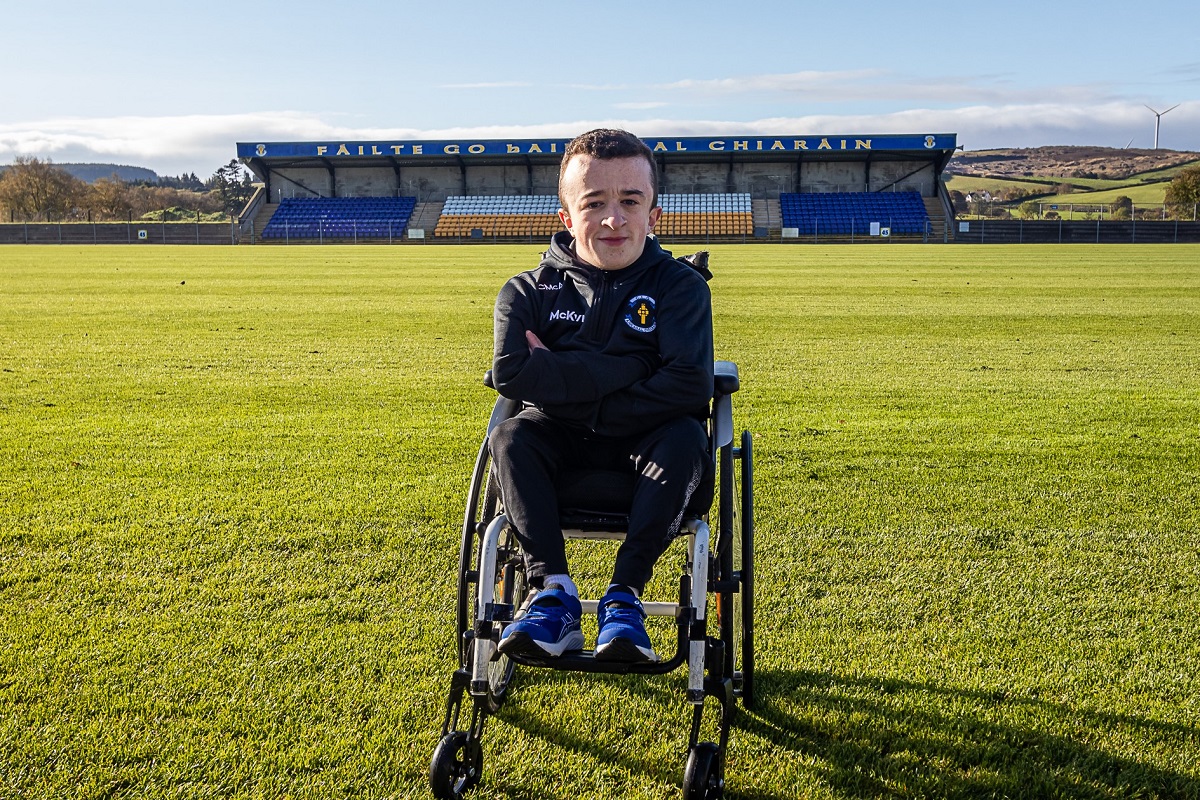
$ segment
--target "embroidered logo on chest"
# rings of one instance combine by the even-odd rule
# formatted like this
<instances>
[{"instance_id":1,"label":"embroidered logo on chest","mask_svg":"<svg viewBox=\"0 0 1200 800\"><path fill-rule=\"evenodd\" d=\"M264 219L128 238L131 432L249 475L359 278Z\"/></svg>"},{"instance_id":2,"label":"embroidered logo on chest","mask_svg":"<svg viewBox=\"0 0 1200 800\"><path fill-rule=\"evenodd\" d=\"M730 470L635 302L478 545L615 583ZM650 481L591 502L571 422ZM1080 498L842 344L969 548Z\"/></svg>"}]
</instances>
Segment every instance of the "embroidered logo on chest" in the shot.
<instances>
[{"instance_id":1,"label":"embroidered logo on chest","mask_svg":"<svg viewBox=\"0 0 1200 800\"><path fill-rule=\"evenodd\" d=\"M634 330L643 333L649 333L655 330L657 322L655 300L649 296L639 295L631 299L628 303L624 320L627 325Z\"/></svg>"}]
</instances>

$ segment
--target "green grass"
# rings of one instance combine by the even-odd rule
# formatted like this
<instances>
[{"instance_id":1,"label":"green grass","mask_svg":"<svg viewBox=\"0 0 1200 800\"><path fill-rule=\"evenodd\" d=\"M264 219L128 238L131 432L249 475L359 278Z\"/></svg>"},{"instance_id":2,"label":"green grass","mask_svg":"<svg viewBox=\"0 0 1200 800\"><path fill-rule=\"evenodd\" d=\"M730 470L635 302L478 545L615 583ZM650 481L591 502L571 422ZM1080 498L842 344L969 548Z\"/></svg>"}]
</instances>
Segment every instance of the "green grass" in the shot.
<instances>
[{"instance_id":1,"label":"green grass","mask_svg":"<svg viewBox=\"0 0 1200 800\"><path fill-rule=\"evenodd\" d=\"M1168 183L1155 183L1151 184L1133 184L1117 188L1085 192L1075 192L1063 195L1058 195L1039 199L1041 203L1054 202L1061 206L1078 205L1108 206L1121 196L1130 198L1136 206L1144 206L1161 205L1164 201Z\"/></svg>"},{"instance_id":2,"label":"green grass","mask_svg":"<svg viewBox=\"0 0 1200 800\"><path fill-rule=\"evenodd\" d=\"M1026 179L968 175L952 175L947 182L949 189L961 191L965 193L980 190L986 190L993 193L1006 189L1023 189L1031 193L1041 195L1055 192L1058 185L1068 184L1074 187L1077 192L1096 191L1129 187L1141 187L1143 183L1141 177L1122 179L1095 179L1057 176L1032 176Z\"/></svg>"},{"instance_id":3,"label":"green grass","mask_svg":"<svg viewBox=\"0 0 1200 800\"><path fill-rule=\"evenodd\" d=\"M1140 173L1135 176L1139 181L1169 180L1173 178L1181 172L1187 169L1200 166L1200 160L1196 160L1171 167Z\"/></svg>"},{"instance_id":4,"label":"green grass","mask_svg":"<svg viewBox=\"0 0 1200 800\"><path fill-rule=\"evenodd\" d=\"M463 494L492 398L479 380L490 359L491 301L506 276L533 263L540 247L12 247L0 249L0 798L422 797L453 662L453 592ZM718 354L742 365L737 424L755 432L759 587L759 709L737 715L730 748L729 798L1013 797L1200 797L1200 529L1200 367L1200 246L911 247L712 247ZM483 798L678 797L687 731L683 673L648 680L523 671L513 697L487 730ZM583 574L601 571L608 551L579 555Z\"/></svg>"},{"instance_id":5,"label":"green grass","mask_svg":"<svg viewBox=\"0 0 1200 800\"><path fill-rule=\"evenodd\" d=\"M985 190L994 194L1002 190L1011 188L1022 189L1040 194L1054 191L1054 184L1040 181L998 178L969 175L950 175L946 182L948 189L968 193Z\"/></svg>"}]
</instances>

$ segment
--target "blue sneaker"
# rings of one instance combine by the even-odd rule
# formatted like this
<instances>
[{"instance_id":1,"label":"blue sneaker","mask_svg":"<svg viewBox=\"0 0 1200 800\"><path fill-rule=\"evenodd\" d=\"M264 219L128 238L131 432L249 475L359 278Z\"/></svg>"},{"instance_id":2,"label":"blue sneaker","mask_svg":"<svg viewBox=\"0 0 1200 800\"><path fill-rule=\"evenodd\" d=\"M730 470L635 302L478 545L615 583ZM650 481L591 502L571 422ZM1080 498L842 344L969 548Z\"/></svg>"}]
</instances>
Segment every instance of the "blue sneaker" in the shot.
<instances>
[{"instance_id":1,"label":"blue sneaker","mask_svg":"<svg viewBox=\"0 0 1200 800\"><path fill-rule=\"evenodd\" d=\"M568 651L583 650L584 640L580 625L582 612L580 600L554 585L538 593L524 614L504 630L498 645L499 651L507 655L521 655L533 657L559 656Z\"/></svg>"},{"instance_id":2,"label":"blue sneaker","mask_svg":"<svg viewBox=\"0 0 1200 800\"><path fill-rule=\"evenodd\" d=\"M631 592L623 588L610 587L598 605L599 634L594 655L597 660L632 662L656 662L660 660L654 650L644 627L645 612L639 599Z\"/></svg>"}]
</instances>

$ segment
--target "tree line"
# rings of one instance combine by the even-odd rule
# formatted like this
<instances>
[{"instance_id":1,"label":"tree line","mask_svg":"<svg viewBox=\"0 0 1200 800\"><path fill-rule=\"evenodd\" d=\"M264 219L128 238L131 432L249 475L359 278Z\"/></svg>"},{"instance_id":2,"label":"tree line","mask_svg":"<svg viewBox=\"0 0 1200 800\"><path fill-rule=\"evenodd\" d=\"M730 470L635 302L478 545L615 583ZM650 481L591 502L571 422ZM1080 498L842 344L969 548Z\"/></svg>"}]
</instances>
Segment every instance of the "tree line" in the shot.
<instances>
[{"instance_id":1,"label":"tree line","mask_svg":"<svg viewBox=\"0 0 1200 800\"><path fill-rule=\"evenodd\" d=\"M218 169L209 179L202 181L194 173L160 179L157 183L122 181L115 175L88 183L77 178L48 160L42 161L35 157L19 156L0 176L0 222L77 221L105 221L135 219L219 221L239 213L254 192L250 173L235 159Z\"/></svg>"}]
</instances>

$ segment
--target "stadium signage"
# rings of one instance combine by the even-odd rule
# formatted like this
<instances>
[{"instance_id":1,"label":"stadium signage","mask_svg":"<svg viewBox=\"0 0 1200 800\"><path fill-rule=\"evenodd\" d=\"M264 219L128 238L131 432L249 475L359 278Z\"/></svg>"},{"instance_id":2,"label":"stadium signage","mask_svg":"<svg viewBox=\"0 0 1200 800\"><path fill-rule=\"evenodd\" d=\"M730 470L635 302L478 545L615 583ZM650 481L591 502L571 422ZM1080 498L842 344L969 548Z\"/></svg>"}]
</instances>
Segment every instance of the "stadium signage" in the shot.
<instances>
[{"instance_id":1,"label":"stadium signage","mask_svg":"<svg viewBox=\"0 0 1200 800\"><path fill-rule=\"evenodd\" d=\"M787 141L779 139L772 140L752 139L733 140L729 142L722 140L709 141L708 149L714 151L724 151L728 149L735 151L769 151L836 150L868 150L872 149L872 139L853 139L853 146L848 146L848 138L834 139L832 145L829 137L822 137L818 140L802 139L794 139ZM668 150L661 141L652 148L657 151ZM680 151L688 150L677 140L675 150Z\"/></svg>"},{"instance_id":2,"label":"stadium signage","mask_svg":"<svg viewBox=\"0 0 1200 800\"><path fill-rule=\"evenodd\" d=\"M568 139L549 140L471 140L372 142L238 143L238 155L243 158L296 157L336 158L556 155L563 153ZM907 151L953 150L956 146L956 134L889 135L862 136L708 137L642 138L655 153L749 153L889 150Z\"/></svg>"}]
</instances>

